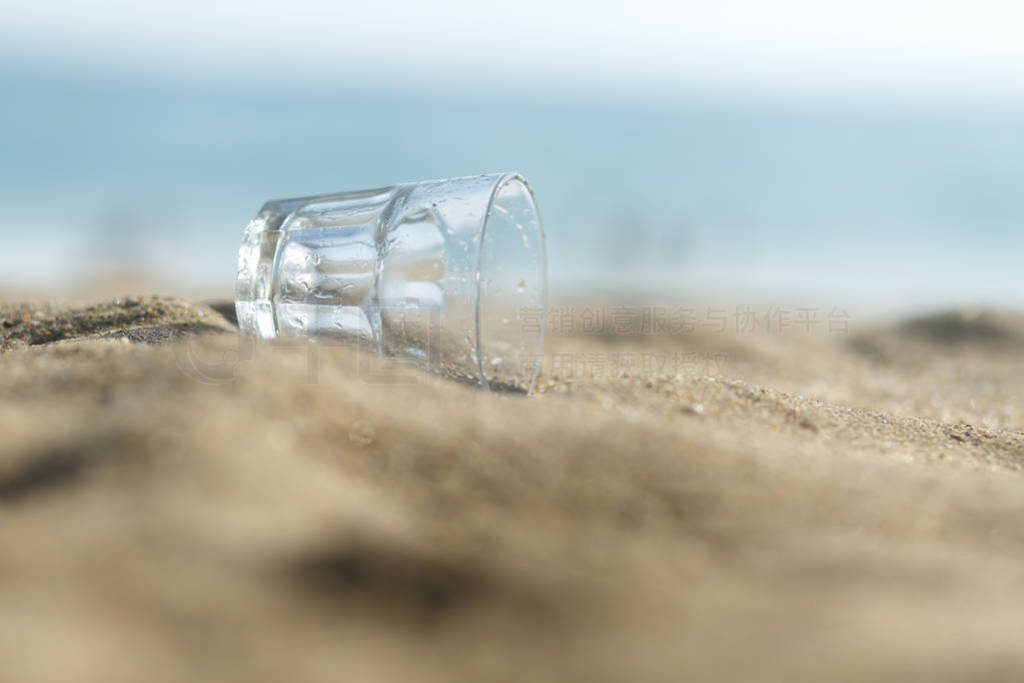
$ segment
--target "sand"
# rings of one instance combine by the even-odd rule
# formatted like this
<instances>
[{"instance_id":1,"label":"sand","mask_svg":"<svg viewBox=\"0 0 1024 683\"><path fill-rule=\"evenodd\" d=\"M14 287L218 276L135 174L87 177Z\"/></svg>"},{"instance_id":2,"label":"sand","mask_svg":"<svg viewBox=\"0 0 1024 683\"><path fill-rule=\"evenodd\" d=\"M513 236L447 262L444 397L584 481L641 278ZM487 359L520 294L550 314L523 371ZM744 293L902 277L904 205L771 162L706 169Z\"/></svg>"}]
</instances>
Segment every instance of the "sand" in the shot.
<instances>
[{"instance_id":1,"label":"sand","mask_svg":"<svg viewBox=\"0 0 1024 683\"><path fill-rule=\"evenodd\" d=\"M228 305L207 306L171 298L125 297L86 304L30 302L0 304L0 678L13 681L473 681L492 680L679 681L1018 680L1024 667L1019 624L1024 608L1024 418L1017 392L1024 378L1024 317L999 311L955 311L882 325L822 316L821 324L740 331L739 313L705 315L693 326L669 303L670 330L650 324L651 306L609 314L614 324L595 325L594 309L566 302L554 321L536 394L489 394L343 348L251 344L237 337Z\"/></svg>"}]
</instances>

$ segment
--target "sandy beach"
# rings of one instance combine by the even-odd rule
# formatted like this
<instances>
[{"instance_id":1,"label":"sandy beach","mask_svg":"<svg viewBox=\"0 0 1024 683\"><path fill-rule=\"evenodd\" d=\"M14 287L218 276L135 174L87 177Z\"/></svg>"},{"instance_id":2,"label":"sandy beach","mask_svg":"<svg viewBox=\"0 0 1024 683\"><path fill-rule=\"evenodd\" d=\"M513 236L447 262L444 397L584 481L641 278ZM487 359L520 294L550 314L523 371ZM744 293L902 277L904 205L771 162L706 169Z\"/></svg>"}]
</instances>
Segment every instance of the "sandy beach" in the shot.
<instances>
[{"instance_id":1,"label":"sandy beach","mask_svg":"<svg viewBox=\"0 0 1024 683\"><path fill-rule=\"evenodd\" d=\"M484 393L343 347L249 343L237 335L230 302L203 304L169 297L124 296L79 303L9 299L0 307L0 678L13 681L681 681L1017 680L1024 666L1019 624L1024 607L1024 405L1024 315L959 309L882 323L832 310L752 311L668 303L600 307L564 300L553 305L542 373L534 395Z\"/></svg>"}]
</instances>

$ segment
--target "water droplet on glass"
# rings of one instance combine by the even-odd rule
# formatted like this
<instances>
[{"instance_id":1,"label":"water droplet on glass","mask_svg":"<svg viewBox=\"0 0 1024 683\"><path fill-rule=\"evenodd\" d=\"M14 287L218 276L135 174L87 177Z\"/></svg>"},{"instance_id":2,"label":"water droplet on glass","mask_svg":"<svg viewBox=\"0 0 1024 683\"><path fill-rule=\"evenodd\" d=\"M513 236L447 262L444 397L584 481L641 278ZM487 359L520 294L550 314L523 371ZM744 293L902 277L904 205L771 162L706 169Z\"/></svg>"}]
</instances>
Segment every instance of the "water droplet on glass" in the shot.
<instances>
[{"instance_id":1,"label":"water droplet on glass","mask_svg":"<svg viewBox=\"0 0 1024 683\"><path fill-rule=\"evenodd\" d=\"M517 293L522 293L525 291L526 285L525 280L520 280L517 286Z\"/></svg>"}]
</instances>

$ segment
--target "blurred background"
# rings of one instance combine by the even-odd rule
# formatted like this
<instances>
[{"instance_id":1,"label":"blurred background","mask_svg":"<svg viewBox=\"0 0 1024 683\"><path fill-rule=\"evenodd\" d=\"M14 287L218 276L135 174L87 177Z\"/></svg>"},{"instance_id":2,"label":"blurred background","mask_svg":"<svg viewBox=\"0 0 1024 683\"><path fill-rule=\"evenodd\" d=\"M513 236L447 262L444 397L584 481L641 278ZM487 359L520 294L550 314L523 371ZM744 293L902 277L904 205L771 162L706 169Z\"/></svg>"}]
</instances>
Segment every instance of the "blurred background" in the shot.
<instances>
[{"instance_id":1,"label":"blurred background","mask_svg":"<svg viewBox=\"0 0 1024 683\"><path fill-rule=\"evenodd\" d=\"M966 304L1019 305L1024 299L1020 260L1024 247L1024 6L1013 2L748 0L707 2L395 1L380 3L318 0L137 2L126 0L0 2L0 291L73 295L82 281L133 276L161 282L162 293L231 297L240 231L266 199L506 170L522 171L534 187L546 225L552 295L731 296L890 310Z\"/></svg>"}]
</instances>

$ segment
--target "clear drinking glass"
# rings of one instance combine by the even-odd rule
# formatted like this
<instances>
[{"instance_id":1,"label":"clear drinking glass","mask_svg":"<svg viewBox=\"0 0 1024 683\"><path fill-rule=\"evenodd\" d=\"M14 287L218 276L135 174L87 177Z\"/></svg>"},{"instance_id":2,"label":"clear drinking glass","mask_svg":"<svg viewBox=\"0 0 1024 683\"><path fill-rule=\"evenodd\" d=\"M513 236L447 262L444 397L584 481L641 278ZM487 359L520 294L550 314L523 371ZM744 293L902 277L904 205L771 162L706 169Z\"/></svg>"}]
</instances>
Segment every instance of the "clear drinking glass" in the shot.
<instances>
[{"instance_id":1,"label":"clear drinking glass","mask_svg":"<svg viewBox=\"0 0 1024 683\"><path fill-rule=\"evenodd\" d=\"M546 260L543 228L531 189L520 174L505 173L394 185L383 188L267 202L245 230L239 254L235 305L241 331L266 339L297 336L359 344L384 354L410 360L426 369L488 388L530 391L539 369L546 318Z\"/></svg>"}]
</instances>

